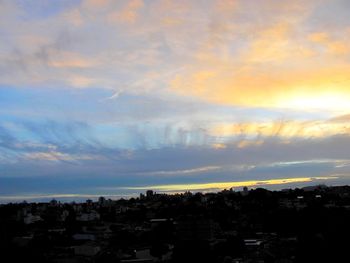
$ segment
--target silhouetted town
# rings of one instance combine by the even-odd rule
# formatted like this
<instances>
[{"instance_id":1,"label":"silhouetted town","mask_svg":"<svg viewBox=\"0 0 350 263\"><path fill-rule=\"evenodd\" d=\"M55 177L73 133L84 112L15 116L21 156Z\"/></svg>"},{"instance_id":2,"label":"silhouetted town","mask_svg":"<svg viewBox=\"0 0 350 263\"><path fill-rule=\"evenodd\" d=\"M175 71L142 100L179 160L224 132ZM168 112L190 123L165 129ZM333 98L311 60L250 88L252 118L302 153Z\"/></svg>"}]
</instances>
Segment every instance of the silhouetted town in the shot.
<instances>
[{"instance_id":1,"label":"silhouetted town","mask_svg":"<svg viewBox=\"0 0 350 263\"><path fill-rule=\"evenodd\" d=\"M215 263L268 262L286 263L291 262L347 262L343 258L349 258L350 216L350 186L328 187L320 184L319 186L272 191L261 188L249 190L245 187L242 191L224 190L218 193L207 193L157 194L150 190L136 198L112 200L101 197L96 201L88 200L84 203L61 203L55 200L44 203L13 203L0 205L0 234L1 258L9 259L1 262L52 262L57 263L94 262L98 263L137 262L211 262Z\"/></svg>"}]
</instances>

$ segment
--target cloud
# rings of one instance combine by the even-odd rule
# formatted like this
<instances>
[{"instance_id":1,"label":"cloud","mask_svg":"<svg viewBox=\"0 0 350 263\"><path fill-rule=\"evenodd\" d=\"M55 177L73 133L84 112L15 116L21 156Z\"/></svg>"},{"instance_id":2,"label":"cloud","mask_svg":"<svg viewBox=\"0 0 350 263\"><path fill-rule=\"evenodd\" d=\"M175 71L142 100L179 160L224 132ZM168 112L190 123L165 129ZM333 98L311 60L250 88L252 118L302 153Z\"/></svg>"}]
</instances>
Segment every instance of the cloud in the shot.
<instances>
[{"instance_id":1,"label":"cloud","mask_svg":"<svg viewBox=\"0 0 350 263\"><path fill-rule=\"evenodd\" d=\"M175 192L196 191L217 191L225 189L229 189L231 188L235 189L243 187L261 187L269 185L279 185L295 183L299 183L314 182L320 180L337 179L336 177L310 178L304 177L306 178L294 178L276 179L256 181L227 182L222 182L202 184L189 184L167 185L153 185L138 187L128 187L125 189L136 190L144 190L151 189L162 192Z\"/></svg>"},{"instance_id":2,"label":"cloud","mask_svg":"<svg viewBox=\"0 0 350 263\"><path fill-rule=\"evenodd\" d=\"M26 160L45 161L61 161L76 162L82 160L97 160L102 158L102 157L98 155L84 154L69 154L50 150L52 151L44 152L34 152L26 153L22 156L22 160Z\"/></svg>"},{"instance_id":3,"label":"cloud","mask_svg":"<svg viewBox=\"0 0 350 263\"><path fill-rule=\"evenodd\" d=\"M20 121L0 126L0 146L2 149L2 163L19 163L27 161L73 161L90 160L102 158L101 156L97 156L93 151L102 144L92 135L92 131L88 124L80 122L72 122L60 123L53 121L40 122Z\"/></svg>"},{"instance_id":4,"label":"cloud","mask_svg":"<svg viewBox=\"0 0 350 263\"><path fill-rule=\"evenodd\" d=\"M346 43L346 39L350 36L349 32L345 30L344 34L339 38L335 38L330 36L328 32L318 32L310 34L309 37L310 41L314 42L321 45L325 48L328 53L335 55L346 55L350 54L350 49Z\"/></svg>"},{"instance_id":5,"label":"cloud","mask_svg":"<svg viewBox=\"0 0 350 263\"><path fill-rule=\"evenodd\" d=\"M106 1L84 1L59 8L51 15L39 16L15 3L3 4L5 8L11 10L7 15L6 22L3 26L5 40L0 47L2 56L0 66L2 84L22 87L28 85L39 87L57 87L64 86L80 88L121 89L128 94L158 94L164 91L194 97L212 102L247 106L291 108L302 107L339 109L346 106L349 95L347 91L349 64L345 57L346 47L344 40L338 36L331 37L329 33L317 30L317 23L310 33L307 27L308 19L322 3L318 1L282 3L275 1L267 1L258 5L244 1L215 1L208 3L209 8L186 1L154 1L145 3L140 0L122 2ZM318 53L320 44L326 46L329 54ZM174 76L166 75L180 68L185 69ZM31 16L31 20L22 20L20 15ZM327 104L324 97L331 97L331 103ZM314 91L316 87L318 91L315 97ZM339 32L347 30L338 28Z\"/></svg>"},{"instance_id":6,"label":"cloud","mask_svg":"<svg viewBox=\"0 0 350 263\"><path fill-rule=\"evenodd\" d=\"M207 166L203 167L189 169L181 170L175 170L159 171L145 172L141 174L156 175L156 176L158 175L162 176L162 175L166 176L170 175L183 175L200 173L207 172L216 171L220 169L220 167L218 166Z\"/></svg>"},{"instance_id":7,"label":"cloud","mask_svg":"<svg viewBox=\"0 0 350 263\"><path fill-rule=\"evenodd\" d=\"M77 193L82 192L110 194L125 194L136 193L142 190L160 186L159 191L208 190L245 186L249 184L253 187L265 186L276 187L280 184L301 185L318 183L321 178L330 178L327 183L348 182L349 167L348 152L350 144L349 136L342 135L323 138L291 138L288 144L276 137L267 138L257 146L252 143L241 147L234 143L228 143L223 147L213 149L211 144L205 145L179 145L150 149L145 148L132 150L123 150L104 145L91 144L85 140L60 142L53 144L24 144L14 143L9 149L20 155L16 159L5 156L6 160L11 160L15 162L2 161L2 174L0 182L6 178L16 181L15 186L20 181L28 182L21 186L21 191L17 186L12 189L5 181L1 190L6 191L6 195L22 192L30 193L37 190L38 186L34 189L30 182L40 179L40 185L47 185L47 191L53 192L68 191L73 187ZM299 182L298 178L307 178ZM114 185L113 189L106 189Z\"/></svg>"},{"instance_id":8,"label":"cloud","mask_svg":"<svg viewBox=\"0 0 350 263\"><path fill-rule=\"evenodd\" d=\"M172 89L177 92L183 95L192 95L211 102L254 107L274 107L294 109L306 109L308 110L327 109L335 111L349 110L347 102L350 96L347 88L350 83L347 75L350 69L348 65L324 68L322 69L301 69L287 70L274 68L275 72L268 68L253 69L243 68L237 70L235 66L214 61L210 64L209 61L201 65L209 65L207 69L202 66L188 70L188 74L182 75L177 75L172 82ZM316 89L318 94L313 94Z\"/></svg>"},{"instance_id":9,"label":"cloud","mask_svg":"<svg viewBox=\"0 0 350 263\"><path fill-rule=\"evenodd\" d=\"M107 18L109 22L134 23L135 23L138 17L139 8L140 10L144 5L144 4L142 0L130 0L132 1L128 1L122 9L122 10L115 11L109 14Z\"/></svg>"},{"instance_id":10,"label":"cloud","mask_svg":"<svg viewBox=\"0 0 350 263\"><path fill-rule=\"evenodd\" d=\"M94 62L86 58L81 57L80 55L75 53L69 52L62 52L59 54L55 54L55 57L51 56L51 61L49 61L49 65L53 67L64 68L85 68L92 67L96 64Z\"/></svg>"},{"instance_id":11,"label":"cloud","mask_svg":"<svg viewBox=\"0 0 350 263\"><path fill-rule=\"evenodd\" d=\"M346 123L350 121L350 114L346 114L346 115L337 116L331 119L330 121L333 122L342 123Z\"/></svg>"},{"instance_id":12,"label":"cloud","mask_svg":"<svg viewBox=\"0 0 350 263\"><path fill-rule=\"evenodd\" d=\"M96 178L113 178L115 185L124 185L131 180L140 185L174 185L242 181L260 181L282 178L309 178L348 173L347 159L349 146L349 112L350 60L346 41L349 35L350 21L344 1L254 1L232 0L200 1L140 1L87 0L83 1L60 1L31 4L14 1L0 1L0 6L2 40L0 44L0 150L1 173L4 177L47 178L78 177L91 178L91 188L100 181Z\"/></svg>"},{"instance_id":13,"label":"cloud","mask_svg":"<svg viewBox=\"0 0 350 263\"><path fill-rule=\"evenodd\" d=\"M345 115L331 120L303 121L289 121L285 120L253 123L255 122L241 123L219 123L210 127L209 133L214 136L221 137L233 137L243 139L262 139L268 137L276 137L288 139L289 138L325 138L341 134L349 134L350 128Z\"/></svg>"}]
</instances>

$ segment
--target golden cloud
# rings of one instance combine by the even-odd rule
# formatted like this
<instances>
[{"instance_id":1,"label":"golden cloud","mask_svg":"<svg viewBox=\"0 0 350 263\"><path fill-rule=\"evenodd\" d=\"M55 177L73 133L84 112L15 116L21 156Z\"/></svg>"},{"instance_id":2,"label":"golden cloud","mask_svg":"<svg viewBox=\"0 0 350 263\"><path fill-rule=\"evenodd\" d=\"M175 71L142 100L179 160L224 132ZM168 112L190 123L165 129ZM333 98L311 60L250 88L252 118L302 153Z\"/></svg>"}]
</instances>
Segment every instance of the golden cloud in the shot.
<instances>
[{"instance_id":1,"label":"golden cloud","mask_svg":"<svg viewBox=\"0 0 350 263\"><path fill-rule=\"evenodd\" d=\"M267 180L257 180L234 182L217 182L213 183L193 184L186 184L164 185L157 185L142 187L128 187L125 189L138 190L143 190L150 189L167 192L170 191L186 191L220 190L225 189L236 188L245 186L250 187L257 187L267 185L278 185L294 183L300 183L311 182L319 180L337 179L337 177L302 177L298 178L273 179Z\"/></svg>"},{"instance_id":2,"label":"golden cloud","mask_svg":"<svg viewBox=\"0 0 350 263\"><path fill-rule=\"evenodd\" d=\"M286 68L288 65L272 66L265 68L262 66L253 67L245 66L241 67L233 65L228 65L225 62L221 64L216 63L203 67L193 68L187 74L177 75L170 83L172 90L183 95L199 97L204 100L219 103L255 107L268 107L291 108L299 110L303 109L307 110L312 109L325 109L343 111L348 111L350 108L350 80L349 76L350 72L350 65L345 65L325 66L306 68Z\"/></svg>"},{"instance_id":3,"label":"golden cloud","mask_svg":"<svg viewBox=\"0 0 350 263\"><path fill-rule=\"evenodd\" d=\"M350 124L346 121L332 121L334 120L326 121L284 121L270 122L224 123L213 125L209 131L212 136L219 137L230 137L245 138L238 142L238 147L242 148L253 145L257 146L262 144L263 142L262 138L267 137L278 137L286 139L295 137L312 138L322 138L339 134L349 134L350 130Z\"/></svg>"},{"instance_id":4,"label":"golden cloud","mask_svg":"<svg viewBox=\"0 0 350 263\"><path fill-rule=\"evenodd\" d=\"M170 83L171 90L183 95L197 97L211 102L225 104L253 107L268 107L289 108L301 110L324 109L343 111L350 111L350 106L348 102L350 98L350 64L345 55L350 54L350 49L345 40L326 32L317 32L311 34L298 30L304 16L297 16L287 13L285 19L280 19L275 23L257 24L253 21L242 27L248 31L243 33L226 21L225 27L233 37L224 40L214 47L205 43L193 55L194 59L187 67L186 71L174 77ZM227 34L227 32L221 33L222 25L216 34ZM284 11L284 5L277 7ZM295 10L301 7L298 3ZM239 44L241 40L243 44Z\"/></svg>"}]
</instances>

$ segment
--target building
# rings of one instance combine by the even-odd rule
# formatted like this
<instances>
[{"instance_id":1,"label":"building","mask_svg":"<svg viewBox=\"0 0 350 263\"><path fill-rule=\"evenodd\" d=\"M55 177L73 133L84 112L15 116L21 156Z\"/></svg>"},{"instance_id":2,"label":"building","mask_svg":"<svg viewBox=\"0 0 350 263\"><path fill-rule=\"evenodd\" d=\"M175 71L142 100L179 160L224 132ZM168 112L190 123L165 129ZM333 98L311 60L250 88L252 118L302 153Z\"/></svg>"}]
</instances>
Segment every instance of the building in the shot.
<instances>
[{"instance_id":1,"label":"building","mask_svg":"<svg viewBox=\"0 0 350 263\"><path fill-rule=\"evenodd\" d=\"M214 223L209 219L198 219L193 218L189 219L183 220L176 222L176 235L179 240L212 240L214 236Z\"/></svg>"},{"instance_id":2,"label":"building","mask_svg":"<svg viewBox=\"0 0 350 263\"><path fill-rule=\"evenodd\" d=\"M91 243L92 244L86 244L79 246L74 247L74 253L75 255L88 256L88 257L95 256L99 251L100 253L101 248L100 247L96 245Z\"/></svg>"},{"instance_id":3,"label":"building","mask_svg":"<svg viewBox=\"0 0 350 263\"><path fill-rule=\"evenodd\" d=\"M24 224L32 224L43 220L42 219L39 215L34 215L30 213L28 213L24 218L23 220Z\"/></svg>"},{"instance_id":4,"label":"building","mask_svg":"<svg viewBox=\"0 0 350 263\"><path fill-rule=\"evenodd\" d=\"M92 221L96 221L100 219L100 215L96 211L92 211L88 213L82 213L76 217L76 220L79 221L85 222Z\"/></svg>"},{"instance_id":5,"label":"building","mask_svg":"<svg viewBox=\"0 0 350 263\"><path fill-rule=\"evenodd\" d=\"M151 190L147 190L146 193L146 197L148 198L152 198L154 196L154 192Z\"/></svg>"}]
</instances>

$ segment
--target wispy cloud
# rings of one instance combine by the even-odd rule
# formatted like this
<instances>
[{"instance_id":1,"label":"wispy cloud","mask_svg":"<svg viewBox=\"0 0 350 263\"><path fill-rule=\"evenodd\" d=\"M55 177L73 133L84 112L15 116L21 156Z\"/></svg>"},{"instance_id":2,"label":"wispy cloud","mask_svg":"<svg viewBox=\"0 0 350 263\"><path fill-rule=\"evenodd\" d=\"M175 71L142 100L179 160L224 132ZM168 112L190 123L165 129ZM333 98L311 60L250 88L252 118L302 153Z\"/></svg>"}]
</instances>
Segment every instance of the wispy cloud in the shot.
<instances>
[{"instance_id":1,"label":"wispy cloud","mask_svg":"<svg viewBox=\"0 0 350 263\"><path fill-rule=\"evenodd\" d=\"M207 172L216 171L220 170L221 167L217 166L204 166L206 167L192 168L194 169L176 170L161 171L143 172L142 174L166 176L173 175L183 175L200 173Z\"/></svg>"}]
</instances>

